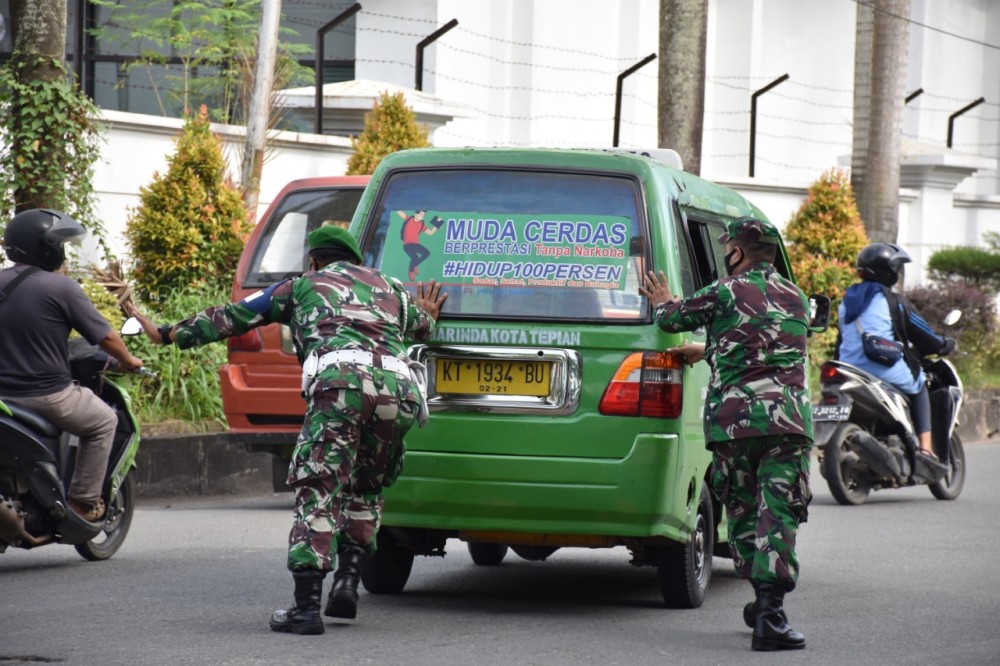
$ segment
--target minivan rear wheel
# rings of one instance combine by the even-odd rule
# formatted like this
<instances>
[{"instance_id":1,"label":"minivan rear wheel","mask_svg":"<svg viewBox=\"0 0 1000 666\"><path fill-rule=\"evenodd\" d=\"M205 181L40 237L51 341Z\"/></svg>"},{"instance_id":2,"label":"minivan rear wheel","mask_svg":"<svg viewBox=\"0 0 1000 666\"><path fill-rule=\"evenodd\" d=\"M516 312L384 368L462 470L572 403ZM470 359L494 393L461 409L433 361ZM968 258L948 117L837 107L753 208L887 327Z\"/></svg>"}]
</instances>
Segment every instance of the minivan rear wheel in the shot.
<instances>
[{"instance_id":1,"label":"minivan rear wheel","mask_svg":"<svg viewBox=\"0 0 1000 666\"><path fill-rule=\"evenodd\" d=\"M411 550L401 546L393 533L388 529L382 529L378 532L376 553L364 562L361 569L361 580L366 590L373 594L399 594L405 586L412 568L415 553Z\"/></svg>"},{"instance_id":2,"label":"minivan rear wheel","mask_svg":"<svg viewBox=\"0 0 1000 666\"><path fill-rule=\"evenodd\" d=\"M714 518L711 500L707 487L704 483L699 498L696 521L691 540L687 543L671 543L659 546L657 550L657 569L662 596L667 606L675 608L696 608L701 606L705 598L711 578L714 541Z\"/></svg>"},{"instance_id":3,"label":"minivan rear wheel","mask_svg":"<svg viewBox=\"0 0 1000 666\"><path fill-rule=\"evenodd\" d=\"M474 563L481 566L496 566L501 564L508 550L508 546L504 544L477 542L468 542L468 551Z\"/></svg>"}]
</instances>

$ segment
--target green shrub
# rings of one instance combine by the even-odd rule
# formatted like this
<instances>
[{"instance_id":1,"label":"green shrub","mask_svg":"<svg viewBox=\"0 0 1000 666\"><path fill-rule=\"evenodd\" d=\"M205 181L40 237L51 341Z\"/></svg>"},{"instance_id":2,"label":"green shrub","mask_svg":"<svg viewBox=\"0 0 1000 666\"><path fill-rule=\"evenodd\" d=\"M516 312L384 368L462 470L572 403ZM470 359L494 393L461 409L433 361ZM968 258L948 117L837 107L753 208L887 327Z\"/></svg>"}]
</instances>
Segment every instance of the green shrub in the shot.
<instances>
[{"instance_id":1,"label":"green shrub","mask_svg":"<svg viewBox=\"0 0 1000 666\"><path fill-rule=\"evenodd\" d=\"M81 285L85 293L100 313L109 323L114 330L119 331L124 321L124 316L116 298L105 288L92 278L88 277L81 280Z\"/></svg>"},{"instance_id":2,"label":"green shrub","mask_svg":"<svg viewBox=\"0 0 1000 666\"><path fill-rule=\"evenodd\" d=\"M371 110L365 115L363 133L357 138L352 138L352 147L355 152L348 161L346 174L351 175L367 175L372 173L385 156L399 150L429 146L428 129L418 125L415 113L406 105L403 93L389 94L384 91Z\"/></svg>"},{"instance_id":3,"label":"green shrub","mask_svg":"<svg viewBox=\"0 0 1000 666\"><path fill-rule=\"evenodd\" d=\"M203 106L199 113L188 117L177 141L175 153L168 160L168 171L165 175L156 174L152 183L140 189L140 204L129 217L125 233L133 261L132 276L136 291L141 300L152 303L160 301L167 292L190 288L228 289L251 226L240 193L227 177L220 139L211 132L207 111Z\"/></svg>"},{"instance_id":4,"label":"green shrub","mask_svg":"<svg viewBox=\"0 0 1000 666\"><path fill-rule=\"evenodd\" d=\"M940 282L960 280L966 284L996 294L1000 289L1000 253L975 247L954 247L935 251L928 260L928 268L932 279Z\"/></svg>"},{"instance_id":5,"label":"green shrub","mask_svg":"<svg viewBox=\"0 0 1000 666\"><path fill-rule=\"evenodd\" d=\"M815 371L821 363L832 356L836 342L837 317L836 308L848 286L857 281L854 265L858 254L868 242L847 172L833 169L823 174L810 188L808 197L786 225L783 235L788 245L789 260L798 284L807 295L820 294L828 296L832 303L830 326L825 333L811 335L809 342L810 362Z\"/></svg>"},{"instance_id":6,"label":"green shrub","mask_svg":"<svg viewBox=\"0 0 1000 666\"><path fill-rule=\"evenodd\" d=\"M1000 385L1000 325L997 318L996 301L993 294L957 280L909 289L905 294L920 314L937 333L957 339L959 352L952 359L963 378L964 383L971 387L995 387ZM962 318L954 326L946 327L942 324L946 314L955 308L962 311Z\"/></svg>"},{"instance_id":7,"label":"green shrub","mask_svg":"<svg viewBox=\"0 0 1000 666\"><path fill-rule=\"evenodd\" d=\"M218 367L226 361L227 349L224 341L181 351L176 345L163 346L151 343L143 335L127 339L126 343L135 355L143 360L148 368L157 373L156 377L127 376L133 399L137 404L140 421L146 424L175 420L183 421L197 430L209 429L219 424L225 424L218 373ZM164 298L149 310L147 315L160 324L176 323L208 307L225 303L229 300L231 284L223 288L187 288L166 293Z\"/></svg>"}]
</instances>

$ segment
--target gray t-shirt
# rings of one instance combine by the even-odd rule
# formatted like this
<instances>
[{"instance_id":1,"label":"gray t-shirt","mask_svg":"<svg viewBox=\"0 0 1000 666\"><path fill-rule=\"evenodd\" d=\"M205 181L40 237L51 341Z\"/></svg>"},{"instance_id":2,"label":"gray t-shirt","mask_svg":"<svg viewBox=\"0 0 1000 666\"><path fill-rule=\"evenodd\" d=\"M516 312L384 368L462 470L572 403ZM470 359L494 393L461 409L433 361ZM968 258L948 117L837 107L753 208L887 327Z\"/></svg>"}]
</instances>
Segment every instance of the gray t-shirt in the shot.
<instances>
[{"instance_id":1,"label":"gray t-shirt","mask_svg":"<svg viewBox=\"0 0 1000 666\"><path fill-rule=\"evenodd\" d=\"M76 281L62 274L39 270L23 280L0 306L0 394L7 397L44 395L60 391L71 383L67 343L70 332L74 328L91 344L99 344L112 329L109 324L90 301ZM12 268L0 271L0 290L30 266L17 264Z\"/></svg>"}]
</instances>

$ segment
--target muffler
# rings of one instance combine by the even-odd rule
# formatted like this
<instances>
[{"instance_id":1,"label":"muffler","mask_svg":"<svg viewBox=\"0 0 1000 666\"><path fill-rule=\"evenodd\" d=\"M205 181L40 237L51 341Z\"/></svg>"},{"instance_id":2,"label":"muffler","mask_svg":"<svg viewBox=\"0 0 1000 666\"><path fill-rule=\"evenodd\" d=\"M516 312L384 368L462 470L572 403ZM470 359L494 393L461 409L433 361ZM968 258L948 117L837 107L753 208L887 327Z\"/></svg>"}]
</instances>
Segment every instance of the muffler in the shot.
<instances>
[{"instance_id":1,"label":"muffler","mask_svg":"<svg viewBox=\"0 0 1000 666\"><path fill-rule=\"evenodd\" d=\"M899 479L903 475L897 460L887 448L868 432L861 431L855 434L851 443L852 447L859 456L878 477Z\"/></svg>"},{"instance_id":2,"label":"muffler","mask_svg":"<svg viewBox=\"0 0 1000 666\"><path fill-rule=\"evenodd\" d=\"M41 545L51 540L51 534L43 537L36 537L30 534L25 530L23 518L11 499L3 499L0 503L0 542L20 547L22 541L26 543L28 548Z\"/></svg>"}]
</instances>

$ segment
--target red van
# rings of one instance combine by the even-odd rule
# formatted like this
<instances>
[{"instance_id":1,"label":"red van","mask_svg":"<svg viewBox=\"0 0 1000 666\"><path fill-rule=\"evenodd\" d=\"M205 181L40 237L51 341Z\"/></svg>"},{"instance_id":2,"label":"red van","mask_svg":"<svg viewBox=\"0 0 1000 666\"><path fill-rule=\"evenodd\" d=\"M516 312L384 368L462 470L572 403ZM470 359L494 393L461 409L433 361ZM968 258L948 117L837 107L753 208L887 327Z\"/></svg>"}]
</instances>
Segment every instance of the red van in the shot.
<instances>
[{"instance_id":1,"label":"red van","mask_svg":"<svg viewBox=\"0 0 1000 666\"><path fill-rule=\"evenodd\" d=\"M300 395L301 370L295 356L287 327L276 323L228 340L228 363L220 367L221 390L224 410L231 433L247 433L247 448L273 453L287 462L276 462L275 482L283 481L291 446L304 418L305 405ZM295 180L287 184L276 197L254 229L240 258L234 278L232 299L239 300L282 279L301 274L306 268L307 233L325 223L348 227L368 180L369 176L339 176Z\"/></svg>"}]
</instances>

